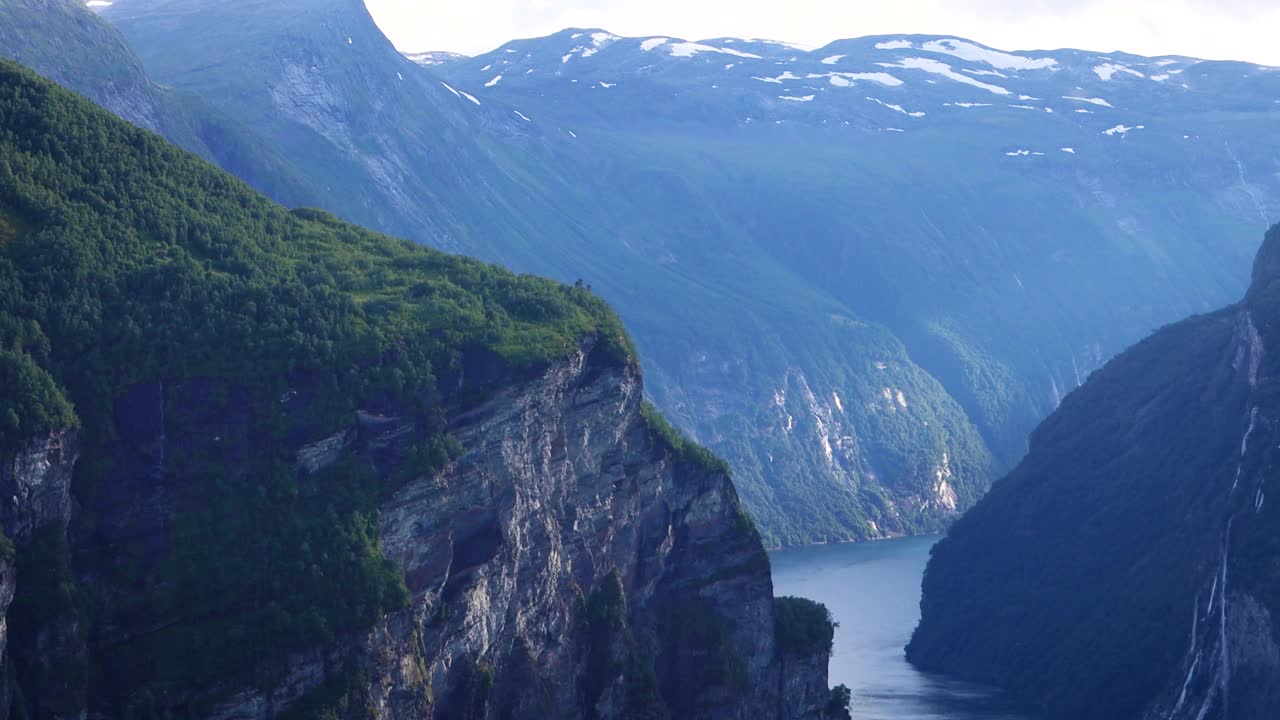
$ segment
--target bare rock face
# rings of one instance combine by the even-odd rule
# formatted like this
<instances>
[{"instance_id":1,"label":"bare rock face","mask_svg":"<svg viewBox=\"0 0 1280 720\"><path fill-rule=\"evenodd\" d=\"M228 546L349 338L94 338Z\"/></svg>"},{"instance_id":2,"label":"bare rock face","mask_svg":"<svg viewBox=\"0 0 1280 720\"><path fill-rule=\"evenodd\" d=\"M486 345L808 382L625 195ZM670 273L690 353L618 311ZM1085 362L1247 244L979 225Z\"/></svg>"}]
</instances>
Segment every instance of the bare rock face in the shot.
<instances>
[{"instance_id":1,"label":"bare rock face","mask_svg":"<svg viewBox=\"0 0 1280 720\"><path fill-rule=\"evenodd\" d=\"M413 603L375 628L354 651L362 662L366 708L377 718L613 718L641 712L664 718L819 718L827 699L826 656L782 660L774 646L772 587L767 557L727 475L680 459L648 426L641 413L642 381L634 365L599 365L588 346L533 378L492 383L486 400L454 416L450 430L468 452L442 474L412 479L381 510L381 545L388 558L403 568ZM216 711L215 718L269 718L326 679L325 668L342 664L323 654L299 660L286 681L266 691L250 688ZM350 430L305 447L308 464L341 436L356 446L394 453L408 420L393 414L362 412Z\"/></svg>"},{"instance_id":2,"label":"bare rock face","mask_svg":"<svg viewBox=\"0 0 1280 720\"><path fill-rule=\"evenodd\" d=\"M513 370L494 357L464 363L470 375L442 381L450 432L466 451L441 472L409 478L381 505L378 523L379 545L387 558L402 569L412 601L368 631L280 658L269 658L244 686L181 688L159 701L218 720L269 720L298 707L339 682L361 715L388 720L484 718L804 720L820 718L828 698L826 651L784 656L775 645L773 595L768 558L728 476L715 463L698 460L651 427L642 410L642 381L635 363L607 360L588 342L566 358L534 372ZM135 385L115 402L116 445L111 473L92 502L93 534L71 532L79 582L91 586L110 560L84 544L132 542L142 562L161 562L169 542L167 528L192 489L174 463L192 449L245 458L258 450L245 392L205 379ZM401 470L417 436L415 415L386 401L355 413L346 428L320 428L301 421L285 449L305 478L354 453L390 477ZM35 442L0 475L13 512L5 510L4 524L20 536L51 518L60 518L65 532L76 438L67 433ZM85 662L81 631L64 615L44 628L47 646L24 649L50 666L39 678L53 677L60 661ZM68 700L27 702L52 717L112 718L121 699L91 682ZM174 617L123 616L91 631L89 647L143 647L148 634ZM283 413L305 419L308 391L303 382L279 398ZM0 565L0 601L13 593L13 568ZM122 688L132 686L128 667L101 670Z\"/></svg>"},{"instance_id":3,"label":"bare rock face","mask_svg":"<svg viewBox=\"0 0 1280 720\"><path fill-rule=\"evenodd\" d=\"M78 437L73 431L51 432L35 439L0 466L0 526L11 539L20 544L31 537L32 533L50 523L59 523L64 529L70 519L71 499L70 492L72 471L79 456Z\"/></svg>"},{"instance_id":4,"label":"bare rock face","mask_svg":"<svg viewBox=\"0 0 1280 720\"><path fill-rule=\"evenodd\" d=\"M72 472L79 455L78 438L74 431L57 431L36 437L0 465L0 530L19 548L27 545L38 530L64 536L71 513L71 484ZM8 617L20 577L11 552L0 553L0 666L9 667L10 624ZM66 643L68 630L74 635L75 628L56 622L34 632L39 641L52 650L48 658L78 656L80 649L77 642ZM8 719L13 694L12 673L5 673L0 679L0 720ZM72 705L82 704L72 698Z\"/></svg>"},{"instance_id":5,"label":"bare rock face","mask_svg":"<svg viewBox=\"0 0 1280 720\"><path fill-rule=\"evenodd\" d=\"M633 367L595 368L582 351L529 384L507 386L455 422L454 433L470 451L444 476L413 480L383 511L382 535L387 555L404 566L415 600L411 612L419 623L431 688L454 685L460 668L483 665L493 673L498 714L519 707L521 693L503 687L503 678L532 673L535 684L549 688L541 706L545 717L608 717L639 701L637 686L649 682L675 717L765 718L794 716L777 714L779 665L774 653L772 591L767 558L743 514L728 477L678 460L648 428L640 414L641 383ZM606 594L618 605L619 615L607 638L582 638L594 602ZM592 666L588 661L600 640L609 643L607 655L636 654L653 659L651 679L635 668ZM596 696L584 708L584 685ZM698 682L698 669L717 678Z\"/></svg>"}]
</instances>

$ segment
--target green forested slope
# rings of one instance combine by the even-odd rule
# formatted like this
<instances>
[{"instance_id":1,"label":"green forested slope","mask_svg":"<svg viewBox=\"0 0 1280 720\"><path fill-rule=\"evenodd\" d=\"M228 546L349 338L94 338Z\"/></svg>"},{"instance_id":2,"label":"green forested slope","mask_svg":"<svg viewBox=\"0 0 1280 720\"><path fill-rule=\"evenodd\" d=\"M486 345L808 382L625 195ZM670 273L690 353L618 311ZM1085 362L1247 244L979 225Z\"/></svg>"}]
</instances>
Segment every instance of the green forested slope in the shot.
<instances>
[{"instance_id":1,"label":"green forested slope","mask_svg":"<svg viewBox=\"0 0 1280 720\"><path fill-rule=\"evenodd\" d=\"M370 624L407 600L402 577L381 558L372 513L397 477L438 467L460 448L447 437L435 378L456 371L462 352L496 353L512 368L535 366L578 349L585 336L599 337L596 351L609 362L635 362L619 319L591 293L371 233L316 211L283 209L223 172L8 61L0 61L0 364L0 451L7 457L41 431L79 427L83 449L73 488L84 509L82 532L95 537L95 511L124 493L120 430L132 421L120 399L157 382L207 388L199 406L213 414L245 407L254 435L238 452L162 447L163 466L181 477L185 492L203 499L164 520L170 549L160 555L127 539L102 547L95 583L76 589L65 539L41 533L18 559L44 579L20 585L11 628L40 628L37 621L68 614L90 638L141 617L178 617L124 648L109 644L102 651L128 684L111 692L129 692L143 718L148 699L200 681L232 679L253 670L253 660L303 647ZM344 462L302 480L283 438L325 433L349 423L355 408L406 400L421 423L410 465L388 479L361 463ZM307 387L307 412L297 417L282 410L282 393L301 382ZM82 683L87 671L70 668L68 683Z\"/></svg>"},{"instance_id":2,"label":"green forested slope","mask_svg":"<svg viewBox=\"0 0 1280 720\"><path fill-rule=\"evenodd\" d=\"M286 158L250 131L193 94L179 92L154 83L119 31L87 9L81 0L0 0L0 57L8 57L89 98L136 125L160 133L174 143L222 167L278 201L292 206L316 204L316 188Z\"/></svg>"}]
</instances>

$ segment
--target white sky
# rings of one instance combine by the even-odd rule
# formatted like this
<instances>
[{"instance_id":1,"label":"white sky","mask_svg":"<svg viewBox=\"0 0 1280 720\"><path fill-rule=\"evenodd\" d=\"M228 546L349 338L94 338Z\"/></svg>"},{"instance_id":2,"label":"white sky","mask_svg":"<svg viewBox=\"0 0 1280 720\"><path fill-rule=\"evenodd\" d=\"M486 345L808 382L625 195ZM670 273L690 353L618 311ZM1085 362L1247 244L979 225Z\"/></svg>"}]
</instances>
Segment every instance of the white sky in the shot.
<instances>
[{"instance_id":1,"label":"white sky","mask_svg":"<svg viewBox=\"0 0 1280 720\"><path fill-rule=\"evenodd\" d=\"M820 47L835 39L881 34L912 33L961 36L1004 50L1077 48L1107 52L1119 50L1145 55L1176 54L1213 59L1233 59L1280 66L1280 0L366 0L369 10L389 38L403 51L448 50L474 55L492 50L511 39L544 36L568 27L599 27L624 36L668 35L692 40L723 36L771 38Z\"/></svg>"}]
</instances>

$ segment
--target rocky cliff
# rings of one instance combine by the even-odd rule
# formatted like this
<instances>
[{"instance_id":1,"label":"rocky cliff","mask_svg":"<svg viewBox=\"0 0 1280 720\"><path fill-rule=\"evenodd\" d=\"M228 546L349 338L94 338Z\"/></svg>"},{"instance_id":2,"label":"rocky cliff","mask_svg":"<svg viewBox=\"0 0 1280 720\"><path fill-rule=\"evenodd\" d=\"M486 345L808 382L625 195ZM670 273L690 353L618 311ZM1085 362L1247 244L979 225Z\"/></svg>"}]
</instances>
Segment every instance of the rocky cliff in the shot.
<instances>
[{"instance_id":1,"label":"rocky cliff","mask_svg":"<svg viewBox=\"0 0 1280 720\"><path fill-rule=\"evenodd\" d=\"M1280 279L1275 258L1280 251L1280 227L1271 230L1256 261L1252 289L1239 305L1163 329L1098 372L1036 431L1028 458L962 521L936 549L926 574L922 621L907 652L910 660L925 668L1006 686L1053 717L1184 720L1268 718L1280 714L1280 543L1274 495L1280 456Z\"/></svg>"},{"instance_id":2,"label":"rocky cliff","mask_svg":"<svg viewBox=\"0 0 1280 720\"><path fill-rule=\"evenodd\" d=\"M767 557L722 462L678 434L645 403L637 358L617 317L592 293L379 236L315 211L286 211L189 155L8 62L0 65L0 168L0 598L6 625L1 718L72 719L487 718L820 718L825 710L828 644L781 648Z\"/></svg>"},{"instance_id":3,"label":"rocky cliff","mask_svg":"<svg viewBox=\"0 0 1280 720\"><path fill-rule=\"evenodd\" d=\"M642 384L634 364L603 361L590 344L530 376L477 357L450 389L450 431L468 450L441 472L412 478L379 507L378 546L404 575L413 600L366 632L286 658L265 658L251 682L187 688L162 699L167 711L228 720L276 718L339 687L343 705L377 718L524 717L820 718L828 698L825 653L786 658L774 647L772 587L767 557L724 472L686 460L641 414ZM180 484L173 448L220 444L233 454L247 451L251 440L242 390L195 382L137 385L115 403L121 459L111 494L79 512L95 514L97 530L84 543L147 536L147 544L164 545L175 507L202 500ZM108 672L113 682L77 690L83 705L67 708L60 697L26 697L36 717L115 717L142 692L126 661L158 625L186 621L181 612L169 617L140 617L92 632L81 646L74 627L59 641L22 649L51 668L66 659L42 655L55 647ZM75 434L58 433L34 442L8 465L0 480L11 499L4 528L23 548L37 526L65 532L70 513L71 466L76 457ZM345 461L367 462L394 472L410 456L418 420L391 406L359 410L337 433L289 448L303 474L318 473ZM232 398L213 418L207 400L218 391ZM89 586L102 568L77 566L78 580ZM306 403L306 391L293 388L284 404ZM52 686L39 672L24 668L41 688ZM8 565L3 588L11 595L14 574ZM72 555L93 554L93 548L79 546Z\"/></svg>"}]
</instances>

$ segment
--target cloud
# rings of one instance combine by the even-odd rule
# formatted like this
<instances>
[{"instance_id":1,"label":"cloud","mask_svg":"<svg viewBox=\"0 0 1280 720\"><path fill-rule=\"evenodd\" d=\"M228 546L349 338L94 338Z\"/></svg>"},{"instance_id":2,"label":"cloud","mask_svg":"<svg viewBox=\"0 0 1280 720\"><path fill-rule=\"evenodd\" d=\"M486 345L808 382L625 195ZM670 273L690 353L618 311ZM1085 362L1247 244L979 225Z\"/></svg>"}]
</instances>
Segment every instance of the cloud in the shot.
<instances>
[{"instance_id":1,"label":"cloud","mask_svg":"<svg viewBox=\"0 0 1280 720\"><path fill-rule=\"evenodd\" d=\"M546 35L568 27L599 27L627 36L671 35L691 39L725 36L767 37L819 47L840 38L879 34L917 33L960 36L1003 49L1051 49L1069 47L1106 52L1120 50L1148 55L1177 54L1214 59L1236 59L1280 66L1280 45L1274 42L1274 29L1280 26L1280 9L1274 0L1165 0L1161 3L1121 2L1114 0L915 0L831 2L827 0L496 0L427 3L422 0L367 0L370 11L395 44L405 50L454 50L471 54L486 52L511 39Z\"/></svg>"}]
</instances>

